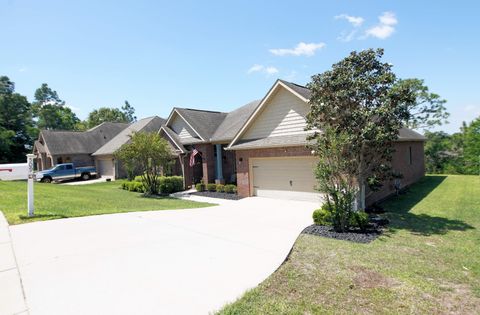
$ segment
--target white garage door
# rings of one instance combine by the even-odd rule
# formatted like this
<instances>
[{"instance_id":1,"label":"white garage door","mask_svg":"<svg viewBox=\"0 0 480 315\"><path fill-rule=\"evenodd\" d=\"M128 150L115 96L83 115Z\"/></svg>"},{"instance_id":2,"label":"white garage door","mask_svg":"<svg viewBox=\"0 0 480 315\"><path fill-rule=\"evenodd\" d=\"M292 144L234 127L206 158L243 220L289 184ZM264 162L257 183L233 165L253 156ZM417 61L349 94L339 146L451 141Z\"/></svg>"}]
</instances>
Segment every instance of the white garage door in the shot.
<instances>
[{"instance_id":1,"label":"white garage door","mask_svg":"<svg viewBox=\"0 0 480 315\"><path fill-rule=\"evenodd\" d=\"M100 175L101 176L105 177L106 176L114 176L114 164L112 160L113 159L99 159L98 162L98 171Z\"/></svg>"},{"instance_id":2,"label":"white garage door","mask_svg":"<svg viewBox=\"0 0 480 315\"><path fill-rule=\"evenodd\" d=\"M317 160L312 157L291 157L287 158L256 158L250 159L250 164L253 180L252 187L253 191L253 195L257 196L283 199L287 199L309 201L321 201L321 195L315 190L316 180L314 174L314 169Z\"/></svg>"}]
</instances>

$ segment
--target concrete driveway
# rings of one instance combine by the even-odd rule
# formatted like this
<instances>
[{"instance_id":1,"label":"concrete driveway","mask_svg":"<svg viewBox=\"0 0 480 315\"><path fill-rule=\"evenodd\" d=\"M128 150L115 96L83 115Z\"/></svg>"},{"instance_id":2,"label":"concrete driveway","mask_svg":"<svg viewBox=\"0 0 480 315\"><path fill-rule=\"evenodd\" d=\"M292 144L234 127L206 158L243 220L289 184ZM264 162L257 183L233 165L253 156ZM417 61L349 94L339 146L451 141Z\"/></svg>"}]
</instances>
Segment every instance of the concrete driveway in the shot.
<instances>
[{"instance_id":1,"label":"concrete driveway","mask_svg":"<svg viewBox=\"0 0 480 315\"><path fill-rule=\"evenodd\" d=\"M223 202L220 206L200 209L141 212L95 216L24 224L10 227L14 247L30 314L205 314L220 309L225 303L233 301L246 290L255 286L269 276L283 261L301 230L312 222L311 213L318 205L313 203L257 198L248 198L238 201Z\"/></svg>"}]
</instances>

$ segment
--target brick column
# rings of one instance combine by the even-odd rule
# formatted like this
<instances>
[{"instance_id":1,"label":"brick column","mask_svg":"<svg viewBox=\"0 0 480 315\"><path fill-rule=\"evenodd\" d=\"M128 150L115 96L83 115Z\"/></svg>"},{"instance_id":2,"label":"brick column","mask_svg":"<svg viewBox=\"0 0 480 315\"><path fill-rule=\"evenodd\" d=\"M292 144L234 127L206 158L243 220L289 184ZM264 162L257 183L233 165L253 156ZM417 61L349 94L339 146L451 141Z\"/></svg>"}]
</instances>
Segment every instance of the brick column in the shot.
<instances>
[{"instance_id":1,"label":"brick column","mask_svg":"<svg viewBox=\"0 0 480 315\"><path fill-rule=\"evenodd\" d=\"M215 180L215 165L214 146L211 144L203 144L197 146L197 150L201 151L202 157L202 163L203 177L204 183L213 183Z\"/></svg>"}]
</instances>

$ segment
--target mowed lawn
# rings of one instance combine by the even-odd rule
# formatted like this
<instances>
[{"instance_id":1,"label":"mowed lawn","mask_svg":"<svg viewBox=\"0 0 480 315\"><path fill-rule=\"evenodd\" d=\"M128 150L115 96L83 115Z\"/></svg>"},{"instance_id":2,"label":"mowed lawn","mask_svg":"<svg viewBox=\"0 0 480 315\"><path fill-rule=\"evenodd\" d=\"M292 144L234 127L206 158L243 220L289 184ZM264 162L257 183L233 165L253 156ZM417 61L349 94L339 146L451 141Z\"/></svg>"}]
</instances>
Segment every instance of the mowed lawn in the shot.
<instances>
[{"instance_id":1,"label":"mowed lawn","mask_svg":"<svg viewBox=\"0 0 480 315\"><path fill-rule=\"evenodd\" d=\"M480 178L476 176L428 176L413 187L407 193L385 203L391 223L389 233L369 244L359 244L302 234L298 239L288 260L272 275L256 288L249 291L237 301L221 310L219 314L480 314Z\"/></svg>"},{"instance_id":2,"label":"mowed lawn","mask_svg":"<svg viewBox=\"0 0 480 315\"><path fill-rule=\"evenodd\" d=\"M139 193L130 192L120 189L120 181L114 182L108 182L74 186L53 184L35 183L34 189L35 193L35 216L30 219L27 215L27 183L23 181L0 181L0 209L10 224L17 224L35 221L74 217L91 215L126 212L152 210L182 209L203 207L210 206L211 204L189 201L172 198L145 198Z\"/></svg>"}]
</instances>

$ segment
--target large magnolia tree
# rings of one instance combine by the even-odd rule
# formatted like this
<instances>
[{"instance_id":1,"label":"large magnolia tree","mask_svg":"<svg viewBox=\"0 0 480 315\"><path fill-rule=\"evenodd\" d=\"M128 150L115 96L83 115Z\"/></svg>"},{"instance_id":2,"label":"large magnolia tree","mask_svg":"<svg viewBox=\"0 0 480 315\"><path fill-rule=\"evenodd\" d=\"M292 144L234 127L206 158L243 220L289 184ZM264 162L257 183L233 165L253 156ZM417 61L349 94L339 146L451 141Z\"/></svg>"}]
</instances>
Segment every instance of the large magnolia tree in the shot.
<instances>
[{"instance_id":1,"label":"large magnolia tree","mask_svg":"<svg viewBox=\"0 0 480 315\"><path fill-rule=\"evenodd\" d=\"M307 128L314 131L311 138L315 140L312 146L319 158L316 176L319 181L319 189L326 193L326 201L332 210L336 208L338 220L335 224L339 230L348 229L350 214L356 208L364 208L365 187L378 188L382 182L392 176L391 160L395 141L404 121L408 120L409 114L408 108L416 102L416 96L409 88L396 85L397 79L392 70L392 65L381 61L383 49L361 51L351 53L348 57L333 65L332 70L313 76L308 86L311 91L310 105L311 109L307 117Z\"/></svg>"}]
</instances>

